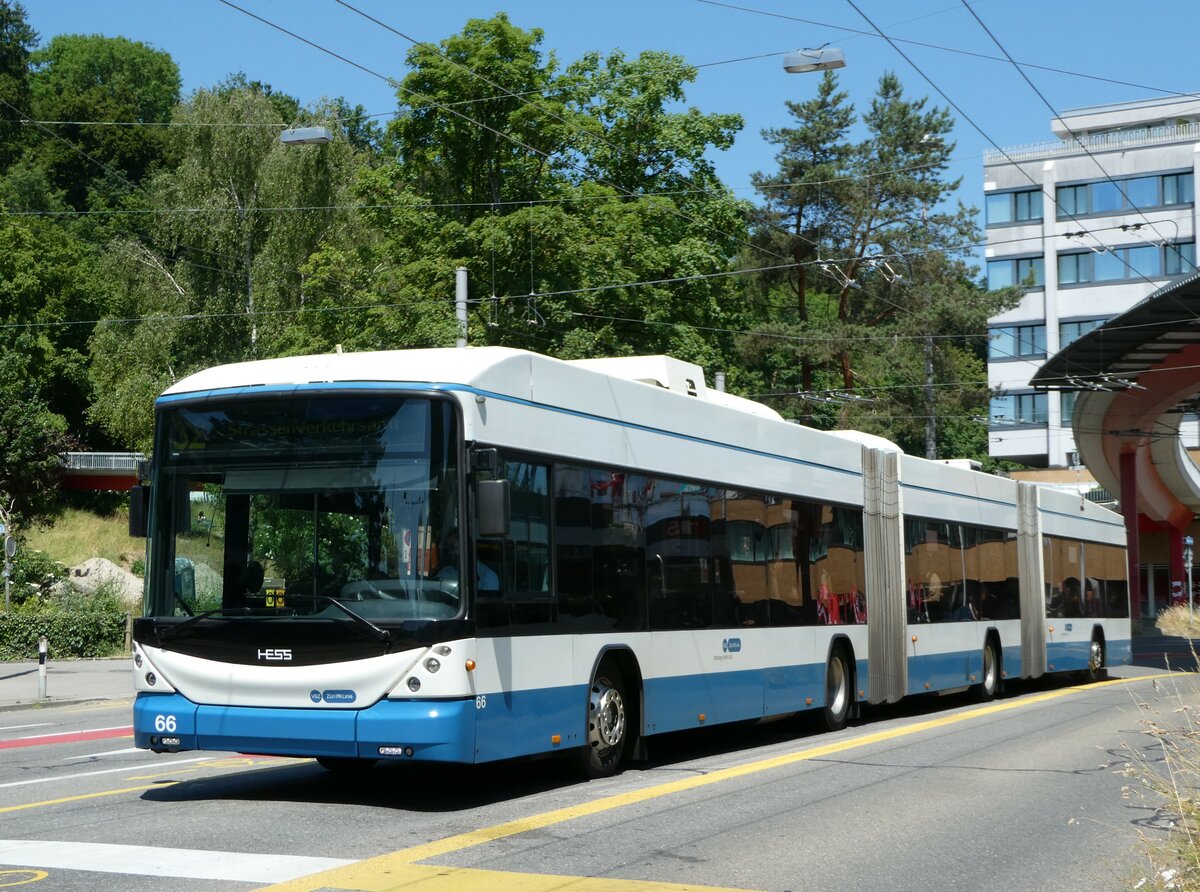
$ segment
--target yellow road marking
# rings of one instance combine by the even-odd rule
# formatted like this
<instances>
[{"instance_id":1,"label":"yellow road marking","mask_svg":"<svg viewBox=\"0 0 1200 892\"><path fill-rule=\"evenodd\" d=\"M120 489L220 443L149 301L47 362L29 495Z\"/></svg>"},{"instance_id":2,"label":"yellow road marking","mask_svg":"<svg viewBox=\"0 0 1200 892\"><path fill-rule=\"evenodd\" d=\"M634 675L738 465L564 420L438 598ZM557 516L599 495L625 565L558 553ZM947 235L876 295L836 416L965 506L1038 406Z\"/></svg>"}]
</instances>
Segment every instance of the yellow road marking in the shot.
<instances>
[{"instance_id":1,"label":"yellow road marking","mask_svg":"<svg viewBox=\"0 0 1200 892\"><path fill-rule=\"evenodd\" d=\"M48 872L41 870L29 870L10 870L0 871L0 888L6 888L20 886L39 881L48 877ZM15 876L26 875L24 879L14 879Z\"/></svg>"},{"instance_id":2,"label":"yellow road marking","mask_svg":"<svg viewBox=\"0 0 1200 892\"><path fill-rule=\"evenodd\" d=\"M409 890L411 875L405 868L422 861L497 840L676 793L703 787L925 731L1056 699L1075 693L1098 688L1172 676L1177 673L1163 673L1128 679L1118 679L1055 690L1015 700L1000 702L896 728L864 735L620 794L452 836L367 859L345 866L265 887L258 892L310 892L323 889L359 890L363 892L381 892L402 887ZM521 882L509 888L532 888L523 883L541 875L478 871L483 873L520 878ZM640 888L680 889L668 884ZM416 886L423 892L441 888L436 886ZM553 886L591 891L592 887ZM437 868L443 872L457 869ZM486 889L496 890L494 883Z\"/></svg>"},{"instance_id":3,"label":"yellow road marking","mask_svg":"<svg viewBox=\"0 0 1200 892\"><path fill-rule=\"evenodd\" d=\"M507 872L476 869L405 864L396 864L353 887L366 892L388 892L399 888L409 892L748 892L744 888L738 889L701 885L595 877L579 877Z\"/></svg>"},{"instance_id":4,"label":"yellow road marking","mask_svg":"<svg viewBox=\"0 0 1200 892\"><path fill-rule=\"evenodd\" d=\"M105 797L171 786L178 782L162 783L109 790L54 799L3 807L0 807L0 814L41 807Z\"/></svg>"}]
</instances>

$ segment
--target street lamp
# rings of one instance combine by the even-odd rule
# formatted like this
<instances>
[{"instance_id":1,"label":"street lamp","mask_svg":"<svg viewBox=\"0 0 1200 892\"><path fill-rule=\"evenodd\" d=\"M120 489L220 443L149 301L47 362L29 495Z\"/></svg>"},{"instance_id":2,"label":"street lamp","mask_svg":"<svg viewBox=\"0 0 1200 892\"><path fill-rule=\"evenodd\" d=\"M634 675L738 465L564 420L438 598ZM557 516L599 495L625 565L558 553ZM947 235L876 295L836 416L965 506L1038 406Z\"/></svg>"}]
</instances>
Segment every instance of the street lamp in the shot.
<instances>
[{"instance_id":1,"label":"street lamp","mask_svg":"<svg viewBox=\"0 0 1200 892\"><path fill-rule=\"evenodd\" d=\"M804 73L808 72L830 70L845 67L844 53L840 49L824 47L797 50L786 54L783 62L785 70L789 73Z\"/></svg>"},{"instance_id":2,"label":"street lamp","mask_svg":"<svg viewBox=\"0 0 1200 892\"><path fill-rule=\"evenodd\" d=\"M322 126L310 126L312 127L290 128L281 132L280 142L286 145L327 144L332 142L333 137L329 128Z\"/></svg>"}]
</instances>

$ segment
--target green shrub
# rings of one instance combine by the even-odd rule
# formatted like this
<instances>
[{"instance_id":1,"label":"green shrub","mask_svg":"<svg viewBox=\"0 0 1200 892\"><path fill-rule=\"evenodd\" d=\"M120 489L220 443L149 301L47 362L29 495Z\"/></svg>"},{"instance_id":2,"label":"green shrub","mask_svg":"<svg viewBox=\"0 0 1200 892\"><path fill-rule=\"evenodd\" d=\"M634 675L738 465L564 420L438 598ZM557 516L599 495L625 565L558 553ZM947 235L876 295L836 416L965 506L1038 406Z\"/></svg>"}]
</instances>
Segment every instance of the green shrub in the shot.
<instances>
[{"instance_id":1,"label":"green shrub","mask_svg":"<svg viewBox=\"0 0 1200 892\"><path fill-rule=\"evenodd\" d=\"M13 561L13 571L10 592L10 601L15 608L31 600L35 602L45 600L58 582L66 578L67 570L62 564L52 559L44 552L32 549L19 549L17 556Z\"/></svg>"},{"instance_id":2,"label":"green shrub","mask_svg":"<svg viewBox=\"0 0 1200 892\"><path fill-rule=\"evenodd\" d=\"M14 610L6 614L0 614L0 660L36 659L38 652L38 638L44 634L48 639L50 655L55 658L112 656L124 652L126 613L109 610L65 611L49 605L42 605L35 609Z\"/></svg>"}]
</instances>

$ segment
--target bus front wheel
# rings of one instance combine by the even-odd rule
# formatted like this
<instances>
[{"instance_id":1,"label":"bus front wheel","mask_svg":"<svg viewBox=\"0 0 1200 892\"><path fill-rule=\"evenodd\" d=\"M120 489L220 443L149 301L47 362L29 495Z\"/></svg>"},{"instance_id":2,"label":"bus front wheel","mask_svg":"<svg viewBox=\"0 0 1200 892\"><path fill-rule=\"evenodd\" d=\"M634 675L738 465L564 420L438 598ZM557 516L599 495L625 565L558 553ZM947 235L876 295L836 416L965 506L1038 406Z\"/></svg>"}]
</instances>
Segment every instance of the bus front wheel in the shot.
<instances>
[{"instance_id":1,"label":"bus front wheel","mask_svg":"<svg viewBox=\"0 0 1200 892\"><path fill-rule=\"evenodd\" d=\"M609 776L616 772L622 761L628 738L628 719L623 681L615 664L606 659L596 671L589 687L586 742L579 752L579 768L585 778L597 778Z\"/></svg>"}]
</instances>

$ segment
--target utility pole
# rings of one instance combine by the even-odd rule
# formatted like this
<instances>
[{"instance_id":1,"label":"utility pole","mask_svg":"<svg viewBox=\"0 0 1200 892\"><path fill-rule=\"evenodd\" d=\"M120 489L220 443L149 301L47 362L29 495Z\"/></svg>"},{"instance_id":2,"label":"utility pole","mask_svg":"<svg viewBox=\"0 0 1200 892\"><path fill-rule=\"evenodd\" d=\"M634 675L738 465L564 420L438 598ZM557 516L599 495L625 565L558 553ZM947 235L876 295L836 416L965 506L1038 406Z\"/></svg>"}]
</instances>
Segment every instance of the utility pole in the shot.
<instances>
[{"instance_id":1,"label":"utility pole","mask_svg":"<svg viewBox=\"0 0 1200 892\"><path fill-rule=\"evenodd\" d=\"M456 298L455 305L457 329L458 329L457 347L461 349L467 347L467 310L468 288L468 271L466 267L457 267L456 272Z\"/></svg>"},{"instance_id":2,"label":"utility pole","mask_svg":"<svg viewBox=\"0 0 1200 892\"><path fill-rule=\"evenodd\" d=\"M15 498L10 503L7 509L0 505L0 535L3 539L4 555L3 575L4 581L4 611L6 615L10 610L10 596L11 578L13 566L12 561L16 551L16 542L11 527L11 521L12 511L15 506Z\"/></svg>"}]
</instances>

